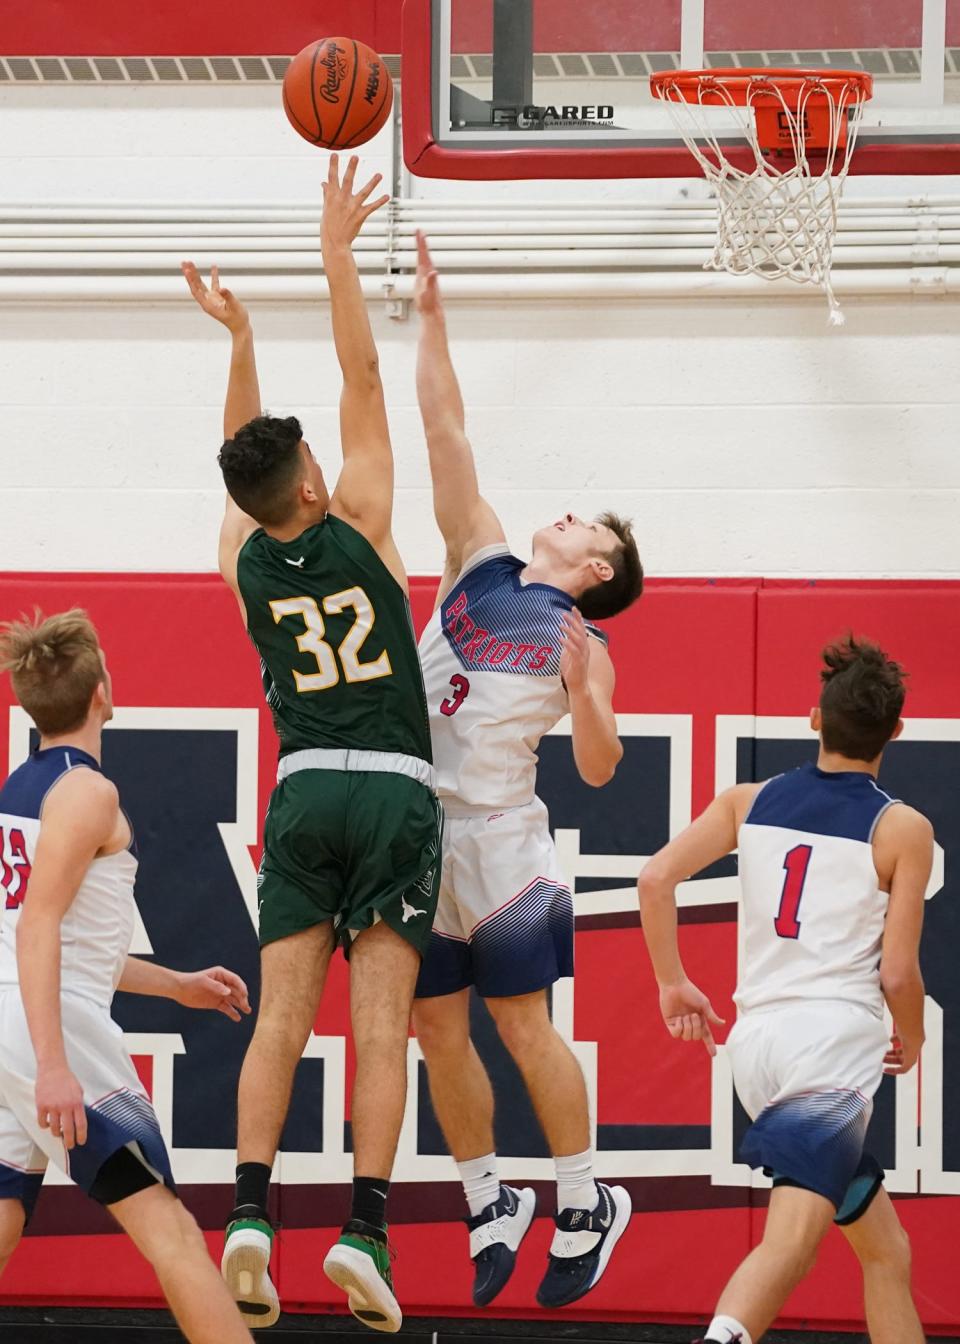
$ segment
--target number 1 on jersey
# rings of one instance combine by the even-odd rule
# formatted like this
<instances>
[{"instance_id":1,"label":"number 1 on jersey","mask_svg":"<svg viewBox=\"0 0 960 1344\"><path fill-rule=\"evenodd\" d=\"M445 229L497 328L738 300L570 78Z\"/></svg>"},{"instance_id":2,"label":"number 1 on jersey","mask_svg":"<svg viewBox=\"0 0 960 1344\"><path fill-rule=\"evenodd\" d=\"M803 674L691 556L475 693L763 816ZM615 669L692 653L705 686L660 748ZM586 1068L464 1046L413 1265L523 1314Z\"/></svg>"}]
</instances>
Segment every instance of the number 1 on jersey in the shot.
<instances>
[{"instance_id":1,"label":"number 1 on jersey","mask_svg":"<svg viewBox=\"0 0 960 1344\"><path fill-rule=\"evenodd\" d=\"M786 854L783 865L786 875L783 886L778 914L775 920L775 930L781 938L798 939L800 931L799 910L810 860L812 855L812 845L797 845Z\"/></svg>"}]
</instances>

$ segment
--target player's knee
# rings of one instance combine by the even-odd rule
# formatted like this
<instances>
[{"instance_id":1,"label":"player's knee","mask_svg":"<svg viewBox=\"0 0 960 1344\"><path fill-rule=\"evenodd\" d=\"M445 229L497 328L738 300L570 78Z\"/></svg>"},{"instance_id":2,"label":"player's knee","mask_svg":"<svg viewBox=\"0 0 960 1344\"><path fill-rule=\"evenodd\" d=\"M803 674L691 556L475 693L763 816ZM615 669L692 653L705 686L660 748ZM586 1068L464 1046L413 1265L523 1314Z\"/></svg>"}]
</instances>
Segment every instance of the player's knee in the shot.
<instances>
[{"instance_id":1,"label":"player's knee","mask_svg":"<svg viewBox=\"0 0 960 1344\"><path fill-rule=\"evenodd\" d=\"M470 1040L468 1027L459 1016L437 1010L427 1001L414 1003L412 1021L416 1038L426 1059L439 1058L448 1055L459 1055L468 1048Z\"/></svg>"},{"instance_id":2,"label":"player's knee","mask_svg":"<svg viewBox=\"0 0 960 1344\"><path fill-rule=\"evenodd\" d=\"M192 1215L179 1200L175 1198L157 1220L154 1229L154 1235L143 1250L153 1265L159 1266L207 1255L206 1244L198 1224Z\"/></svg>"},{"instance_id":3,"label":"player's knee","mask_svg":"<svg viewBox=\"0 0 960 1344\"><path fill-rule=\"evenodd\" d=\"M898 1226L882 1239L858 1247L858 1256L864 1269L883 1273L887 1277L909 1282L911 1275L912 1255L909 1237L902 1227Z\"/></svg>"},{"instance_id":4,"label":"player's knee","mask_svg":"<svg viewBox=\"0 0 960 1344\"><path fill-rule=\"evenodd\" d=\"M513 1057L520 1059L542 1051L545 1041L555 1030L546 1013L542 1011L537 1003L501 1000L489 1005L503 1044Z\"/></svg>"}]
</instances>

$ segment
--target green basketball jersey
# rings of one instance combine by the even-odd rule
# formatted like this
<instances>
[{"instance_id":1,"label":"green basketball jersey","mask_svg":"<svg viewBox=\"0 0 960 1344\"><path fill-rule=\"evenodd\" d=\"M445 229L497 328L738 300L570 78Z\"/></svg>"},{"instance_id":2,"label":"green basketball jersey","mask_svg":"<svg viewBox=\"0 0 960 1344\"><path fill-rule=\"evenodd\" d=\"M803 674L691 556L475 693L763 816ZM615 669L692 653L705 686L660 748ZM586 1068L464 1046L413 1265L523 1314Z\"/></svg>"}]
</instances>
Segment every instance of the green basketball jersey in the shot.
<instances>
[{"instance_id":1,"label":"green basketball jersey","mask_svg":"<svg viewBox=\"0 0 960 1344\"><path fill-rule=\"evenodd\" d=\"M408 598L367 540L350 525L330 514L295 540L281 543L260 529L247 540L238 556L238 585L247 613L248 631L260 656L264 688L280 741L280 755L308 748L345 748L400 753L431 761L430 735L423 684Z\"/></svg>"}]
</instances>

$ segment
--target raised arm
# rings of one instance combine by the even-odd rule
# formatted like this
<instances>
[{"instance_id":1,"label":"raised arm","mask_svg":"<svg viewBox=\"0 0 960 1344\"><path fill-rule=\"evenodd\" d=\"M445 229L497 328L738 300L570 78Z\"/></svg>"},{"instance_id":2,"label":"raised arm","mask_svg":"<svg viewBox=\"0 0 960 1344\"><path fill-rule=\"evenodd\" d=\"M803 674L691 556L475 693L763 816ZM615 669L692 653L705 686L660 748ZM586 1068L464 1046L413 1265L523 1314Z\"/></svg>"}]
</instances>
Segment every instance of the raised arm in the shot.
<instances>
[{"instance_id":1,"label":"raised arm","mask_svg":"<svg viewBox=\"0 0 960 1344\"><path fill-rule=\"evenodd\" d=\"M340 183L338 155L332 154L327 181L323 184L324 202L321 237L324 270L329 287L334 344L341 371L340 426L343 466L331 500L330 511L356 528L374 545L391 568L401 565L390 540L395 472L377 351L351 245L367 218L390 199L385 195L367 203L381 176L377 174L355 195L353 189L358 160L352 156Z\"/></svg>"},{"instance_id":2,"label":"raised arm","mask_svg":"<svg viewBox=\"0 0 960 1344\"><path fill-rule=\"evenodd\" d=\"M445 569L440 591L441 598L473 554L482 547L504 541L504 531L491 506L481 497L472 450L466 435L464 408L457 377L450 358L445 319L437 278L424 234L417 232L418 260L415 300L420 318L417 369L417 394L426 437L432 478L435 516L446 546Z\"/></svg>"},{"instance_id":3,"label":"raised arm","mask_svg":"<svg viewBox=\"0 0 960 1344\"><path fill-rule=\"evenodd\" d=\"M928 820L912 808L897 806L888 809L878 824L874 839L874 850L878 873L890 872L890 894L884 930L880 968L881 987L895 1024L896 1035L885 1061L888 1073L906 1073L917 1061L924 1038L924 985L919 964L919 951L926 891L933 862L933 830Z\"/></svg>"},{"instance_id":4,"label":"raised arm","mask_svg":"<svg viewBox=\"0 0 960 1344\"><path fill-rule=\"evenodd\" d=\"M675 889L678 884L735 849L739 825L759 787L754 784L737 785L720 794L695 821L649 860L639 875L638 886L643 931L660 992L660 1007L667 1029L675 1039L703 1041L710 1055L717 1053L710 1025L721 1023L708 998L686 975L679 950Z\"/></svg>"},{"instance_id":5,"label":"raised arm","mask_svg":"<svg viewBox=\"0 0 960 1344\"><path fill-rule=\"evenodd\" d=\"M118 823L119 805L116 788L102 776L85 769L72 770L55 787L44 805L42 824L30 880L29 893L21 911L16 936L19 981L29 1031L37 1062L36 1102L39 1123L70 1148L85 1142L87 1127L82 1088L69 1068L63 1038L61 1011L61 924L94 857L109 843Z\"/></svg>"},{"instance_id":6,"label":"raised arm","mask_svg":"<svg viewBox=\"0 0 960 1344\"><path fill-rule=\"evenodd\" d=\"M253 334L248 312L231 291L220 286L218 267L212 267L210 287L206 285L193 262L184 261L181 268L192 296L203 311L227 328L231 336L232 346L223 424L224 439L232 438L241 427L261 414L261 399L256 365ZM221 574L235 589L237 557L245 541L259 525L237 506L227 494L225 513L220 532L218 558Z\"/></svg>"}]
</instances>

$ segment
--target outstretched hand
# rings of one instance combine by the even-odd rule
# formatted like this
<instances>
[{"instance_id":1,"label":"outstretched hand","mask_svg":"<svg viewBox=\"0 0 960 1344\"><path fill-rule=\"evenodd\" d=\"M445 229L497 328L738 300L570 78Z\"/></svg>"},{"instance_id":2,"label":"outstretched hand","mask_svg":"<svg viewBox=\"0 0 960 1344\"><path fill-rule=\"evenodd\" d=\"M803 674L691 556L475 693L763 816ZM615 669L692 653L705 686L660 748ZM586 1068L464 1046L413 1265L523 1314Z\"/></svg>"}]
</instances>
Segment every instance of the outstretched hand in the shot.
<instances>
[{"instance_id":1,"label":"outstretched hand","mask_svg":"<svg viewBox=\"0 0 960 1344\"><path fill-rule=\"evenodd\" d=\"M664 986L660 988L660 1008L668 1031L674 1039L686 1041L702 1041L710 1057L717 1054L710 1024L723 1025L725 1020L716 1014L707 996L688 979L678 985Z\"/></svg>"},{"instance_id":2,"label":"outstretched hand","mask_svg":"<svg viewBox=\"0 0 960 1344\"><path fill-rule=\"evenodd\" d=\"M417 252L417 266L414 293L414 303L421 316L431 315L440 311L441 305L438 283L438 275L431 258L425 234L419 228L416 232Z\"/></svg>"},{"instance_id":3,"label":"outstretched hand","mask_svg":"<svg viewBox=\"0 0 960 1344\"><path fill-rule=\"evenodd\" d=\"M203 970L181 973L175 1000L186 1007L219 1011L235 1022L241 1021L241 1014L249 1014L251 1010L245 982L235 973L223 967L217 966Z\"/></svg>"},{"instance_id":4,"label":"outstretched hand","mask_svg":"<svg viewBox=\"0 0 960 1344\"><path fill-rule=\"evenodd\" d=\"M193 298L206 313L235 333L249 325L249 316L246 309L230 290L221 287L217 265L212 267L210 287L205 284L195 264L191 261L182 261L181 269Z\"/></svg>"},{"instance_id":5,"label":"outstretched hand","mask_svg":"<svg viewBox=\"0 0 960 1344\"><path fill-rule=\"evenodd\" d=\"M321 234L324 245L349 247L357 236L366 220L390 200L389 194L382 195L368 204L368 199L382 179L382 174L376 173L360 191L354 194L354 181L359 161L357 155L351 156L341 183L339 172L339 155L331 154L327 181L322 184L324 203Z\"/></svg>"}]
</instances>

